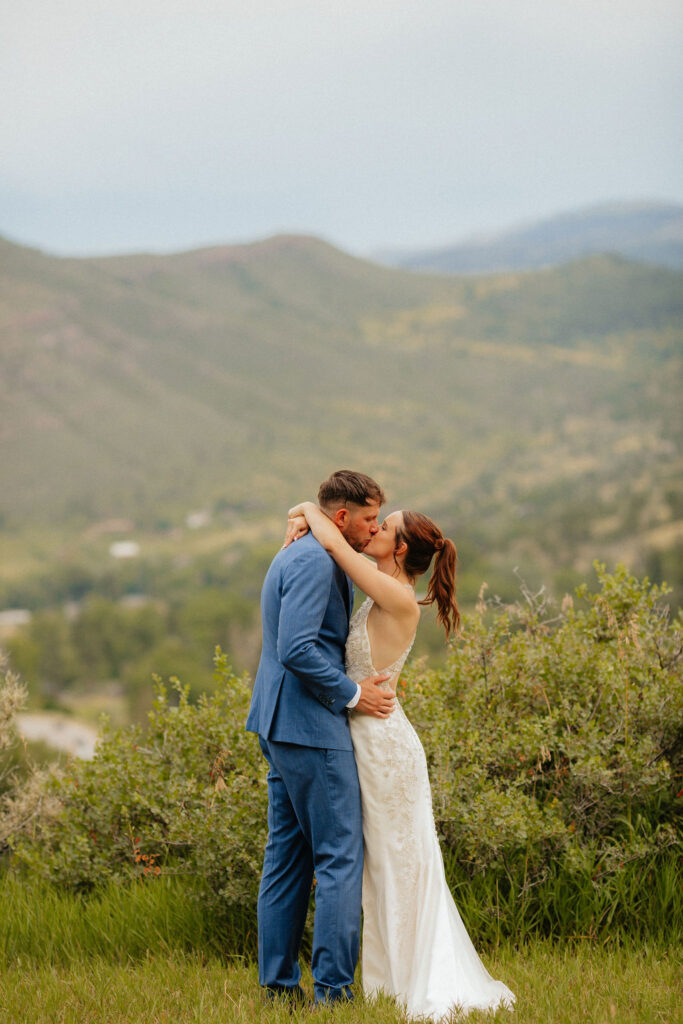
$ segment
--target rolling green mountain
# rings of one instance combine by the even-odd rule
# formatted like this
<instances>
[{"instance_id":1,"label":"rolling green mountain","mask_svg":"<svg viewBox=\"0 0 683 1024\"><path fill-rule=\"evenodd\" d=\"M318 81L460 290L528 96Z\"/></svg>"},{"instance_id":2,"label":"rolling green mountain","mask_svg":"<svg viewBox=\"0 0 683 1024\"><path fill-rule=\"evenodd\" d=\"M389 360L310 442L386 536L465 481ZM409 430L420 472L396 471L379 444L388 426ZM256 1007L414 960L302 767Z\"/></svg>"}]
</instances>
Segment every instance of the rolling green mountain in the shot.
<instances>
[{"instance_id":1,"label":"rolling green mountain","mask_svg":"<svg viewBox=\"0 0 683 1024\"><path fill-rule=\"evenodd\" d=\"M600 255L549 270L462 278L416 274L363 262L309 237L279 237L251 245L220 247L168 256L143 255L95 259L62 259L0 241L0 471L0 511L6 532L70 521L76 529L111 516L131 518L141 529L167 528L198 507L233 516L271 516L296 499L313 495L318 481L332 469L352 465L380 478L393 505L418 507L435 515L457 536L465 564L584 568L598 554L670 572L682 534L679 448L683 274Z\"/></svg>"},{"instance_id":2,"label":"rolling green mountain","mask_svg":"<svg viewBox=\"0 0 683 1024\"><path fill-rule=\"evenodd\" d=\"M447 247L406 252L386 251L378 255L378 259L391 266L437 272L470 273L487 273L504 270L536 269L600 253L613 253L635 260L683 270L683 206L651 202L605 204L571 212L487 237L477 238Z\"/></svg>"}]
</instances>

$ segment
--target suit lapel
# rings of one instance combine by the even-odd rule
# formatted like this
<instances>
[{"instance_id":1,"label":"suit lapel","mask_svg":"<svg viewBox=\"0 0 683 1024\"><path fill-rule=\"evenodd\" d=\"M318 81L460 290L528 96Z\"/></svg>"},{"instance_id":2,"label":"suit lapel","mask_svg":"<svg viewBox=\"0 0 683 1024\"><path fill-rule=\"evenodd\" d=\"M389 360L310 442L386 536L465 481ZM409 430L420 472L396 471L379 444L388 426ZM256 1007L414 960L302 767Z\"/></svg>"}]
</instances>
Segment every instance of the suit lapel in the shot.
<instances>
[{"instance_id":1,"label":"suit lapel","mask_svg":"<svg viewBox=\"0 0 683 1024\"><path fill-rule=\"evenodd\" d=\"M350 578L345 573L345 577L347 586L347 609L349 618L350 620L353 608L354 598L354 586Z\"/></svg>"},{"instance_id":2,"label":"suit lapel","mask_svg":"<svg viewBox=\"0 0 683 1024\"><path fill-rule=\"evenodd\" d=\"M350 619L352 612L354 600L354 587L352 581L343 571L339 566L335 564L335 572L340 595L344 601L348 619Z\"/></svg>"}]
</instances>

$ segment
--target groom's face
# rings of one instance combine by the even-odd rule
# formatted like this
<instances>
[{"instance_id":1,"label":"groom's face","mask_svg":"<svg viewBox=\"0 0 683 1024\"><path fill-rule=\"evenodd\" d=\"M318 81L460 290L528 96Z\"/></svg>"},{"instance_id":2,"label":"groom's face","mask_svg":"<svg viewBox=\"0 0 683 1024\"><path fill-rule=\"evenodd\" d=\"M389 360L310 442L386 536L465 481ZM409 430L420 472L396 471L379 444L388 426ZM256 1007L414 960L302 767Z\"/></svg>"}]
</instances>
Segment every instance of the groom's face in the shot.
<instances>
[{"instance_id":1,"label":"groom's face","mask_svg":"<svg viewBox=\"0 0 683 1024\"><path fill-rule=\"evenodd\" d=\"M380 510L380 503L374 502L368 505L361 506L350 503L344 508L338 511L334 519L349 544L358 552L362 552L371 539L379 531L378 518Z\"/></svg>"}]
</instances>

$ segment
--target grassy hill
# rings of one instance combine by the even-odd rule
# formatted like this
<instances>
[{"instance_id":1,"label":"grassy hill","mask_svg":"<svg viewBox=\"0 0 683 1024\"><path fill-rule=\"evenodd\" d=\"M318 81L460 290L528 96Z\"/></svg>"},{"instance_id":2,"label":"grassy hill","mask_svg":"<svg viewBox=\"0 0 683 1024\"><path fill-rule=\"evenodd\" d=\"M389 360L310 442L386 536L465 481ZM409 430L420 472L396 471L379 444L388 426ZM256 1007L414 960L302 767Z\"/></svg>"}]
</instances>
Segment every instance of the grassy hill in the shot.
<instances>
[{"instance_id":1,"label":"grassy hill","mask_svg":"<svg viewBox=\"0 0 683 1024\"><path fill-rule=\"evenodd\" d=\"M264 518L313 491L330 469L348 465L374 473L385 485L392 505L419 507L441 518L459 542L465 566L507 571L516 564L545 573L564 567L583 570L597 554L673 574L681 531L679 394L683 316L682 274L601 255L544 271L459 278L389 269L358 260L310 237L281 237L251 245L220 247L168 256L142 255L101 259L61 259L0 241L0 462L3 482L0 509L6 539L67 524L74 532L111 517L126 517L148 534L181 524L192 509L209 508L215 521Z\"/></svg>"}]
</instances>

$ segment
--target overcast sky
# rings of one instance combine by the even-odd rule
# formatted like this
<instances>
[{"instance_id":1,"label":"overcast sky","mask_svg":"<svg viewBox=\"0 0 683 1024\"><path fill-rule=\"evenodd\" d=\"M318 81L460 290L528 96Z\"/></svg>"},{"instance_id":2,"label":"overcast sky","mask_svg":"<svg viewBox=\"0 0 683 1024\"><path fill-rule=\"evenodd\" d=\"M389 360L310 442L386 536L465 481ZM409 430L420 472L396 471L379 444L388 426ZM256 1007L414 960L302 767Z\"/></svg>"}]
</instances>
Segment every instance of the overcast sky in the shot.
<instances>
[{"instance_id":1,"label":"overcast sky","mask_svg":"<svg viewBox=\"0 0 683 1024\"><path fill-rule=\"evenodd\" d=\"M251 240L286 230L316 234L357 253L383 247L441 244L601 201L651 199L683 201L683 3L676 0L223 0L0 0L0 234L59 253L79 254L150 249L169 251L211 243Z\"/></svg>"}]
</instances>

